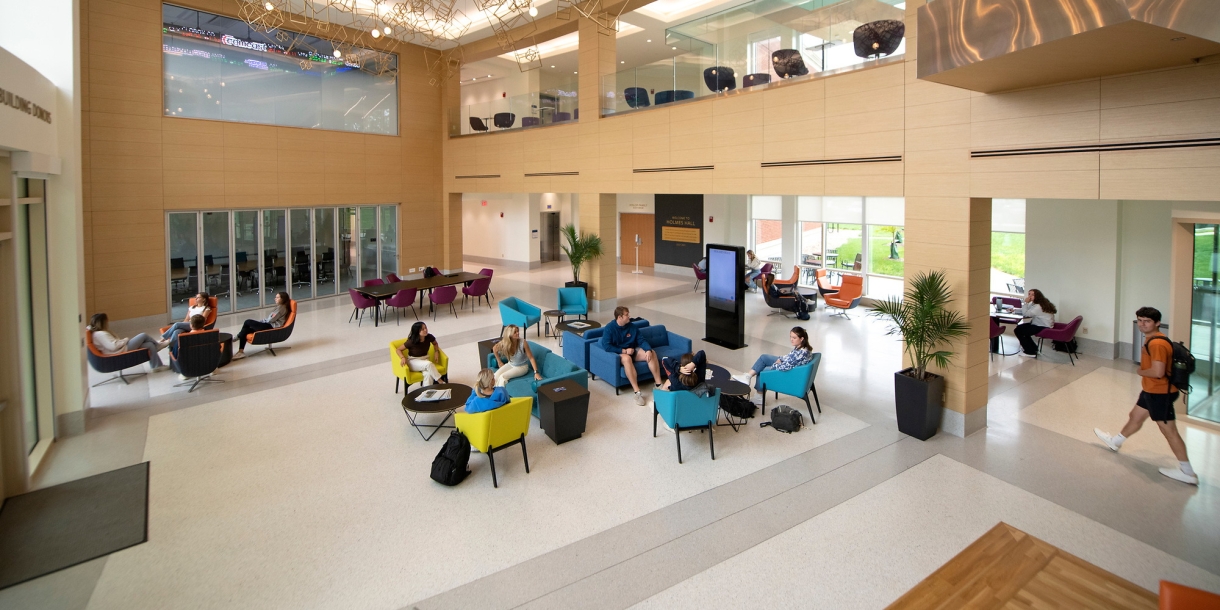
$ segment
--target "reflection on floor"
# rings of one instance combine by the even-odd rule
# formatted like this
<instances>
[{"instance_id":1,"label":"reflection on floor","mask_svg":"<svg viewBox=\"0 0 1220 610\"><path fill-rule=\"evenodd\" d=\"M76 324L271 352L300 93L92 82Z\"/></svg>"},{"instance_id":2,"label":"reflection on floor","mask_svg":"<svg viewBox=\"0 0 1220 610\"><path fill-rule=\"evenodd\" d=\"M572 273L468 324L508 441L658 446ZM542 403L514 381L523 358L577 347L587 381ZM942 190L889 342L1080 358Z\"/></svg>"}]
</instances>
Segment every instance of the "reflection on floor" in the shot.
<instances>
[{"instance_id":1,"label":"reflection on floor","mask_svg":"<svg viewBox=\"0 0 1220 610\"><path fill-rule=\"evenodd\" d=\"M1020 607L1025 608L1059 608L1066 602L1077 608L1148 610L1157 608L1157 596L1148 591L1004 523L1000 523L888 607L892 610L904 610L971 607L980 608Z\"/></svg>"}]
</instances>

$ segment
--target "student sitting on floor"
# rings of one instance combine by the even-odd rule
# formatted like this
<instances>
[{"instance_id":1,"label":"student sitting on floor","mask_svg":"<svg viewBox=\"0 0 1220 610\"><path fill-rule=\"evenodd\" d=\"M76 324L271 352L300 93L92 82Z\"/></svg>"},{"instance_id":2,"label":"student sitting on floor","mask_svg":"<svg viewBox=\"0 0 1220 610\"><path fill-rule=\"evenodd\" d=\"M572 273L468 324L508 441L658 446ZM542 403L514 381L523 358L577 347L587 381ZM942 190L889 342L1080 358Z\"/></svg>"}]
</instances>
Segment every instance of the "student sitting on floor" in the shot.
<instances>
[{"instance_id":1,"label":"student sitting on floor","mask_svg":"<svg viewBox=\"0 0 1220 610\"><path fill-rule=\"evenodd\" d=\"M813 352L808 340L808 335L803 327L797 326L790 330L790 344L794 347L790 353L782 357L764 354L757 359L751 370L733 377L737 380L752 386L756 390L761 390L757 377L762 371L767 370L787 371L809 363L813 358Z\"/></svg>"},{"instance_id":2,"label":"student sitting on floor","mask_svg":"<svg viewBox=\"0 0 1220 610\"><path fill-rule=\"evenodd\" d=\"M684 354L676 361L671 358L662 358L662 364L667 373L668 378L663 385L663 389L674 391L690 391L700 397L705 397L712 393L705 382L706 374L706 354L701 350L693 354Z\"/></svg>"},{"instance_id":3,"label":"student sitting on floor","mask_svg":"<svg viewBox=\"0 0 1220 610\"><path fill-rule=\"evenodd\" d=\"M464 406L465 413L478 413L493 410L507 404L510 399L505 388L497 384L495 377L490 369L484 368L479 372L474 391L468 398Z\"/></svg>"}]
</instances>

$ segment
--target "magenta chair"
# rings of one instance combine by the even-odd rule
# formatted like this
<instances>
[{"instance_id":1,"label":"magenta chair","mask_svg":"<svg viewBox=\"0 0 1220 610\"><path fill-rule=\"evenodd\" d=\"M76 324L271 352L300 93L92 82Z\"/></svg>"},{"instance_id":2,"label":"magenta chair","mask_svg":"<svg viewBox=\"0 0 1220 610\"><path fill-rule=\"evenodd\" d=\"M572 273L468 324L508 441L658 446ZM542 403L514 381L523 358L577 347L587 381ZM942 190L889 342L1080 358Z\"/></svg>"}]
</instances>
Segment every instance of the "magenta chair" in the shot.
<instances>
[{"instance_id":1,"label":"magenta chair","mask_svg":"<svg viewBox=\"0 0 1220 610\"><path fill-rule=\"evenodd\" d=\"M393 307L396 313L396 324L399 324L399 310L404 307L409 307L418 321L418 315L414 307L414 303L417 293L417 289L411 288L400 290L386 301L387 313L388 317L388 308Z\"/></svg>"},{"instance_id":2,"label":"magenta chair","mask_svg":"<svg viewBox=\"0 0 1220 610\"><path fill-rule=\"evenodd\" d=\"M363 286L366 287L384 285L385 281L379 278L376 278L367 280L363 281Z\"/></svg>"},{"instance_id":3,"label":"magenta chair","mask_svg":"<svg viewBox=\"0 0 1220 610\"><path fill-rule=\"evenodd\" d=\"M457 314L456 310L453 306L458 291L454 285L433 288L430 293L429 298L432 304L433 314L434 321L436 318L436 305L449 304L456 318Z\"/></svg>"},{"instance_id":4,"label":"magenta chair","mask_svg":"<svg viewBox=\"0 0 1220 610\"><path fill-rule=\"evenodd\" d=\"M474 297L475 301L472 304L472 312L475 304L481 298L487 301L488 307L492 307L488 298L489 286L491 279L489 277L473 281L469 286L462 287L463 299L463 310L468 297Z\"/></svg>"},{"instance_id":5,"label":"magenta chair","mask_svg":"<svg viewBox=\"0 0 1220 610\"><path fill-rule=\"evenodd\" d=\"M396 283L401 281L400 277L393 273L389 273L387 276L388 283Z\"/></svg>"},{"instance_id":6,"label":"magenta chair","mask_svg":"<svg viewBox=\"0 0 1220 610\"><path fill-rule=\"evenodd\" d=\"M362 321L362 316L365 309L372 308L375 310L375 316L378 308L378 300L366 296L353 289L349 289L349 293L351 297L354 307L352 314L349 318L349 324L354 316L358 321L358 327Z\"/></svg>"},{"instance_id":7,"label":"magenta chair","mask_svg":"<svg viewBox=\"0 0 1220 610\"><path fill-rule=\"evenodd\" d=\"M700 270L697 262L692 265L696 279L694 286L694 290L698 290L699 284L707 279L707 276L706 272Z\"/></svg>"},{"instance_id":8,"label":"magenta chair","mask_svg":"<svg viewBox=\"0 0 1220 610\"><path fill-rule=\"evenodd\" d=\"M1067 324L1059 323L1055 323L1053 327L1041 331L1034 336L1039 338L1039 354L1041 353L1044 340L1049 339L1053 341L1058 341L1066 343L1072 341L1082 323L1082 316L1077 316ZM1068 352L1070 362L1074 367L1074 357L1079 357L1073 350Z\"/></svg>"},{"instance_id":9,"label":"magenta chair","mask_svg":"<svg viewBox=\"0 0 1220 610\"><path fill-rule=\"evenodd\" d=\"M760 273L759 278L765 277L769 273L773 273L773 265L770 263L765 263L760 269ZM758 285L755 280L751 280L749 284L751 289L752 290L756 289Z\"/></svg>"},{"instance_id":10,"label":"magenta chair","mask_svg":"<svg viewBox=\"0 0 1220 610\"><path fill-rule=\"evenodd\" d=\"M989 318L990 324L990 328L989 337L992 343L991 350L992 354L999 354L1002 356L1007 356L1016 354L1008 354L1003 351L1003 345L1002 336L1007 328L1003 325L999 324L995 318Z\"/></svg>"},{"instance_id":11,"label":"magenta chair","mask_svg":"<svg viewBox=\"0 0 1220 610\"><path fill-rule=\"evenodd\" d=\"M489 268L484 268L479 271L479 275L485 275L490 279L494 274L494 270ZM494 293L490 289L490 281L488 287L488 293L491 299L495 300Z\"/></svg>"}]
</instances>

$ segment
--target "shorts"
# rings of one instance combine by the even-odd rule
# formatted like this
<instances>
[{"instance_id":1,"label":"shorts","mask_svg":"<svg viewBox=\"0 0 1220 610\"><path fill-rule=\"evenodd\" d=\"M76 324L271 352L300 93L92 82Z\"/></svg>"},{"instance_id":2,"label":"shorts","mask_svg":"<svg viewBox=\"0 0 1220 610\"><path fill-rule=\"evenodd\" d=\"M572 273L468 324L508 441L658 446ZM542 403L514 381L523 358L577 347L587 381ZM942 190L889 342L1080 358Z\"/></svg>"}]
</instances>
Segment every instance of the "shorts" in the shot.
<instances>
[{"instance_id":1,"label":"shorts","mask_svg":"<svg viewBox=\"0 0 1220 610\"><path fill-rule=\"evenodd\" d=\"M1176 392L1166 394L1152 393L1142 391L1139 396L1136 405L1145 409L1149 412L1150 418L1154 421L1160 422L1175 421L1175 413L1173 404L1177 399L1180 393Z\"/></svg>"}]
</instances>

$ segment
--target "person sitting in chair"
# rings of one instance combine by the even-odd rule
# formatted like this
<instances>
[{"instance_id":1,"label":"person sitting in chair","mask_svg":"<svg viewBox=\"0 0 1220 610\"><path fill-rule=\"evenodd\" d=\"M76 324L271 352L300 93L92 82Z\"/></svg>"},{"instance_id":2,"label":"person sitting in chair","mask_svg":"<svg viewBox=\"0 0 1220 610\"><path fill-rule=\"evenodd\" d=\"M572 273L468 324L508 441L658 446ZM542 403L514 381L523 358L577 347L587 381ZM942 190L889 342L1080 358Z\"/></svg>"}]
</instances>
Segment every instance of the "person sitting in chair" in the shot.
<instances>
[{"instance_id":1,"label":"person sitting in chair","mask_svg":"<svg viewBox=\"0 0 1220 610\"><path fill-rule=\"evenodd\" d=\"M542 381L537 363L527 342L520 337L520 328L513 323L504 328L501 340L493 346L492 352L499 367L494 374L496 386L504 386L508 380L525 375L532 365L535 380Z\"/></svg>"},{"instance_id":2,"label":"person sitting in chair","mask_svg":"<svg viewBox=\"0 0 1220 610\"><path fill-rule=\"evenodd\" d=\"M655 382L660 379L660 373L658 360L650 345L639 337L637 328L630 325L630 313L627 307L619 306L614 309L614 321L606 326L598 345L605 351L619 354L625 374L635 393L635 403L640 406L645 406L646 402L640 391L634 362L646 362Z\"/></svg>"},{"instance_id":3,"label":"person sitting in chair","mask_svg":"<svg viewBox=\"0 0 1220 610\"><path fill-rule=\"evenodd\" d=\"M204 316L197 314L190 317L189 328L189 332L193 332L203 330L206 323ZM170 341L169 349L176 360L178 353L178 338L183 332L173 333L173 337Z\"/></svg>"},{"instance_id":4,"label":"person sitting in chair","mask_svg":"<svg viewBox=\"0 0 1220 610\"><path fill-rule=\"evenodd\" d=\"M762 275L762 270L763 262L757 258L752 250L747 250L745 262L745 281L748 287L753 288L752 284L756 284L758 280Z\"/></svg>"},{"instance_id":5,"label":"person sitting in chair","mask_svg":"<svg viewBox=\"0 0 1220 610\"><path fill-rule=\"evenodd\" d=\"M447 375L441 376L437 365L440 361L441 348L435 337L429 333L426 324L421 321L413 323L407 341L396 350L402 366L406 366L409 370L423 373L423 379L420 386L429 386L439 382L447 383ZM432 355L429 355L429 346L433 346Z\"/></svg>"},{"instance_id":6,"label":"person sitting in chair","mask_svg":"<svg viewBox=\"0 0 1220 610\"><path fill-rule=\"evenodd\" d=\"M160 372L170 368L161 362L158 352L168 345L166 341L158 342L153 340L144 333L140 333L130 338L119 339L109 332L107 313L97 313L92 316L88 329L92 331L93 344L106 356L139 349L148 349L150 354L148 365L152 372Z\"/></svg>"},{"instance_id":7,"label":"person sitting in chair","mask_svg":"<svg viewBox=\"0 0 1220 610\"><path fill-rule=\"evenodd\" d=\"M773 284L773 274L767 273L762 278L762 283L765 294L765 300L770 306L795 313L800 320L809 320L808 304L804 297L791 288L781 289Z\"/></svg>"},{"instance_id":8,"label":"person sitting in chair","mask_svg":"<svg viewBox=\"0 0 1220 610\"><path fill-rule=\"evenodd\" d=\"M813 354L806 331L803 327L797 326L790 330L790 344L794 347L790 353L782 357L764 354L759 357L750 370L734 376L739 381L751 386L756 390L761 391L761 387L757 379L760 373L765 370L788 371L812 362Z\"/></svg>"},{"instance_id":9,"label":"person sitting in chair","mask_svg":"<svg viewBox=\"0 0 1220 610\"><path fill-rule=\"evenodd\" d=\"M287 292L277 292L275 296L275 308L262 320L246 319L237 335L240 349L233 356L233 360L245 358L244 350L248 335L255 332L284 327L291 312L290 305L291 299Z\"/></svg>"},{"instance_id":10,"label":"person sitting in chair","mask_svg":"<svg viewBox=\"0 0 1220 610\"><path fill-rule=\"evenodd\" d=\"M700 397L707 397L711 392L705 381L707 367L705 351L701 350L693 354L687 353L682 355L676 361L672 358L662 358L662 364L667 373L668 378L661 388L672 391L689 391Z\"/></svg>"},{"instance_id":11,"label":"person sitting in chair","mask_svg":"<svg viewBox=\"0 0 1220 610\"><path fill-rule=\"evenodd\" d=\"M507 404L510 399L505 388L497 383L494 375L490 369L484 368L479 372L474 390L465 403L464 407L465 413L478 413L493 410Z\"/></svg>"},{"instance_id":12,"label":"person sitting in chair","mask_svg":"<svg viewBox=\"0 0 1220 610\"><path fill-rule=\"evenodd\" d=\"M170 326L162 335L162 339L170 342L171 346L175 344L174 340L179 333L184 332L189 332L193 329L190 321L195 316L202 316L205 320L210 313L209 302L209 295L205 292L199 292L195 298L192 305L188 308L187 312L186 321L177 322Z\"/></svg>"}]
</instances>

